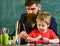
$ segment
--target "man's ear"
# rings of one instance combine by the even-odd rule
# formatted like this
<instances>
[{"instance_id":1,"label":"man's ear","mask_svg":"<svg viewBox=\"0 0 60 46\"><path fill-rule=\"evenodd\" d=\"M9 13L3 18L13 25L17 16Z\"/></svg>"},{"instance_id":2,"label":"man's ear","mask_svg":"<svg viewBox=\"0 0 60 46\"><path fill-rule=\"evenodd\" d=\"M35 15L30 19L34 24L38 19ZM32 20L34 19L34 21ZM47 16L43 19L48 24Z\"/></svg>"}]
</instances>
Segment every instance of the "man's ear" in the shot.
<instances>
[{"instance_id":1,"label":"man's ear","mask_svg":"<svg viewBox=\"0 0 60 46\"><path fill-rule=\"evenodd\" d=\"M39 11L41 11L41 5L39 3L38 6Z\"/></svg>"}]
</instances>

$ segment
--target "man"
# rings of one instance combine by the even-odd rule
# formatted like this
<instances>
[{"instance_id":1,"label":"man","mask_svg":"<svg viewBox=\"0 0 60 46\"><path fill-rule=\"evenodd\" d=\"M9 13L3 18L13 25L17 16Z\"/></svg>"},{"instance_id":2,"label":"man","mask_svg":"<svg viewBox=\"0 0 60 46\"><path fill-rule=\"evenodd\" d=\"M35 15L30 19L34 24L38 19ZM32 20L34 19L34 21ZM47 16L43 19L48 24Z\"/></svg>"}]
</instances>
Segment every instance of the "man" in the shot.
<instances>
[{"instance_id":1,"label":"man","mask_svg":"<svg viewBox=\"0 0 60 46\"><path fill-rule=\"evenodd\" d=\"M28 13L23 13L21 16L20 20L19 21L19 26L20 24L19 29L20 29L19 32L20 30L19 35L20 39L21 37L21 42L21 44L25 44L26 42L23 41L25 40L22 40L23 39L26 39L27 35L28 34L34 29L36 28L36 21L35 21L37 16L41 11L41 7L40 0L25 0L25 5L27 12ZM57 35L56 29L57 31L57 25L55 21L55 18L53 17L51 17L51 24L49 28L54 30L54 31ZM22 33L20 33L20 32L21 32Z\"/></svg>"}]
</instances>

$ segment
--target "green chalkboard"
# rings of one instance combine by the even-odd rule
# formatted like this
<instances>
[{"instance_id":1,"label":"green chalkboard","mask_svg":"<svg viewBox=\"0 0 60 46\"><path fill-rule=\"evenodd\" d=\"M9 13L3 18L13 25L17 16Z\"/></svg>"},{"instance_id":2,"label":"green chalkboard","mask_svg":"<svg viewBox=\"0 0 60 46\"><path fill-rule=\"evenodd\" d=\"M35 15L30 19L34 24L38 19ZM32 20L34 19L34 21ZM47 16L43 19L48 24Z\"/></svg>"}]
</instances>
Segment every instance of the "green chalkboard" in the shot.
<instances>
[{"instance_id":1,"label":"green chalkboard","mask_svg":"<svg viewBox=\"0 0 60 46\"><path fill-rule=\"evenodd\" d=\"M24 6L25 8L24 4L24 0L0 0L0 30L4 27L6 27L10 29L9 33L12 34L15 29L16 25L15 27L16 23L16 21L18 21L20 17L20 13L21 14L26 11L25 10Z\"/></svg>"},{"instance_id":2,"label":"green chalkboard","mask_svg":"<svg viewBox=\"0 0 60 46\"><path fill-rule=\"evenodd\" d=\"M60 0L41 0L42 7L42 11L49 11L52 15L53 16L55 17L57 24L57 31L60 36Z\"/></svg>"},{"instance_id":3,"label":"green chalkboard","mask_svg":"<svg viewBox=\"0 0 60 46\"><path fill-rule=\"evenodd\" d=\"M9 32L11 35L15 29L16 25L15 27L16 24L16 21L18 21L20 17L21 14L25 12L26 12L24 4L25 0L0 0L0 30L4 27L6 27L10 29ZM57 24L58 28L57 26L57 31L60 36L60 23L59 18L60 20L59 16L60 18L60 0L41 0L42 10L43 11L47 11L51 13L53 17L54 16L55 17Z\"/></svg>"}]
</instances>

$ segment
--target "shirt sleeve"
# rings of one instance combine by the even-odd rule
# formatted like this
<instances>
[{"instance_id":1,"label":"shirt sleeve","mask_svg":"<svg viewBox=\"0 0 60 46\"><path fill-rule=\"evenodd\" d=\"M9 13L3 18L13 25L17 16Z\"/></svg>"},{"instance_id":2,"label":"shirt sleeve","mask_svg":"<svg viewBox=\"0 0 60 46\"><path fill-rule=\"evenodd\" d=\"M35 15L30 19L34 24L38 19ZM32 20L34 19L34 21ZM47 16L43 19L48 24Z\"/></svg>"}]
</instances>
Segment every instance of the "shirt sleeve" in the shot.
<instances>
[{"instance_id":1,"label":"shirt sleeve","mask_svg":"<svg viewBox=\"0 0 60 46\"><path fill-rule=\"evenodd\" d=\"M33 37L33 30L30 34L29 32L29 37Z\"/></svg>"},{"instance_id":2,"label":"shirt sleeve","mask_svg":"<svg viewBox=\"0 0 60 46\"><path fill-rule=\"evenodd\" d=\"M33 31L30 33L29 32L29 37L35 38L36 36L35 30L31 30Z\"/></svg>"}]
</instances>

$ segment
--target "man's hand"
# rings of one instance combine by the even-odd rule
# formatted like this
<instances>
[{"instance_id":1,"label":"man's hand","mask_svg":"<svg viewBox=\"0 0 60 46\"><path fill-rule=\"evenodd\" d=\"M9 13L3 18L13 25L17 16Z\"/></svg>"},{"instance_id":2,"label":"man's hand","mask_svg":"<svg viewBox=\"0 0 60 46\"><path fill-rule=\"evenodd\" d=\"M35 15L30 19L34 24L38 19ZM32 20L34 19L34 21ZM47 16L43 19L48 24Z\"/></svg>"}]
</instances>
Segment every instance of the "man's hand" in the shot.
<instances>
[{"instance_id":1,"label":"man's hand","mask_svg":"<svg viewBox=\"0 0 60 46\"><path fill-rule=\"evenodd\" d=\"M22 39L26 39L28 35L26 32L27 31L22 31L18 36L18 38Z\"/></svg>"}]
</instances>

